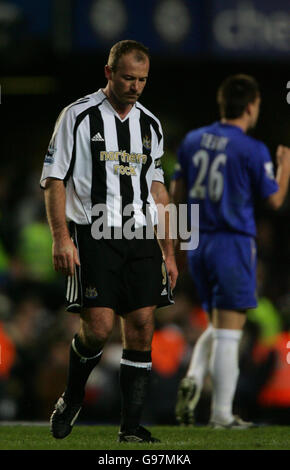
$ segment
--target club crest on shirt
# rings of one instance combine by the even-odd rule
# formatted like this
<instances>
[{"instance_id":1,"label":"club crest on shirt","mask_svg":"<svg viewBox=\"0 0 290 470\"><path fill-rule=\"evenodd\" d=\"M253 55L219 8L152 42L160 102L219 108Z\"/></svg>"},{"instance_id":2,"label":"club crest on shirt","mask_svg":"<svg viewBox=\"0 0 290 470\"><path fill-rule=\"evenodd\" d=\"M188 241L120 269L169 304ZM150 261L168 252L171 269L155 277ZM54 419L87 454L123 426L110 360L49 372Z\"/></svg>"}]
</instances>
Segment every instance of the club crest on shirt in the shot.
<instances>
[{"instance_id":1,"label":"club crest on shirt","mask_svg":"<svg viewBox=\"0 0 290 470\"><path fill-rule=\"evenodd\" d=\"M157 158L156 160L155 158L155 168L159 168L162 169L162 165L161 158Z\"/></svg>"},{"instance_id":2,"label":"club crest on shirt","mask_svg":"<svg viewBox=\"0 0 290 470\"><path fill-rule=\"evenodd\" d=\"M94 287L89 286L89 287L86 288L85 293L85 297L91 299L96 298L98 296L97 289Z\"/></svg>"},{"instance_id":3,"label":"club crest on shirt","mask_svg":"<svg viewBox=\"0 0 290 470\"><path fill-rule=\"evenodd\" d=\"M151 139L147 136L145 136L142 141L143 147L148 150L151 150Z\"/></svg>"}]
</instances>

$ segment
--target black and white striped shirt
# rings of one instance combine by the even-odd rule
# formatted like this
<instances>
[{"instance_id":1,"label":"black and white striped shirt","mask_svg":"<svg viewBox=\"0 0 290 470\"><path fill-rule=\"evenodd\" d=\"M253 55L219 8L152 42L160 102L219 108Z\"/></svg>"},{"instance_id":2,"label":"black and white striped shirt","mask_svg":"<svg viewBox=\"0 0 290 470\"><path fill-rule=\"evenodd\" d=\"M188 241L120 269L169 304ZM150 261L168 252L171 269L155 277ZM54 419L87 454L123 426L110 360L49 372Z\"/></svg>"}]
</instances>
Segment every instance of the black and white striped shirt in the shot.
<instances>
[{"instance_id":1,"label":"black and white striped shirt","mask_svg":"<svg viewBox=\"0 0 290 470\"><path fill-rule=\"evenodd\" d=\"M73 221L78 224L92 224L92 209L97 204L106 204L108 219L108 226L122 226L122 209L128 204L133 204L133 213L136 228L146 225L145 213L148 208L153 225L157 224L157 209L150 191L152 180L164 183L163 172L160 159L163 154L163 136L160 122L154 115L137 101L123 121L109 102L105 94L100 90L80 99L63 109L56 123L44 163L40 184L44 189L46 178L51 177L63 180L66 185L66 213L67 221Z\"/></svg>"}]
</instances>

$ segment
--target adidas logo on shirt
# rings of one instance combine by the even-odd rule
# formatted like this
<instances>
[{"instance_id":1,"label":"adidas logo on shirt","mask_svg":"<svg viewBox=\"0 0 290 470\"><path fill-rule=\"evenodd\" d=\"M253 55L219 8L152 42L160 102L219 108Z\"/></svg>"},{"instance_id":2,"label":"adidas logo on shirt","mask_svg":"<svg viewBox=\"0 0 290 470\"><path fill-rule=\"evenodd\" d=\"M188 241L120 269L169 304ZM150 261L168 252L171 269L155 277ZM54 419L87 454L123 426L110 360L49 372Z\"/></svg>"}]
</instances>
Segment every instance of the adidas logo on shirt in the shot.
<instances>
[{"instance_id":1,"label":"adidas logo on shirt","mask_svg":"<svg viewBox=\"0 0 290 470\"><path fill-rule=\"evenodd\" d=\"M168 293L168 292L166 288L164 288L161 294L161 296L169 294Z\"/></svg>"},{"instance_id":2,"label":"adidas logo on shirt","mask_svg":"<svg viewBox=\"0 0 290 470\"><path fill-rule=\"evenodd\" d=\"M104 141L104 138L100 135L102 134L98 133L94 136L93 136L91 140L94 141Z\"/></svg>"}]
</instances>

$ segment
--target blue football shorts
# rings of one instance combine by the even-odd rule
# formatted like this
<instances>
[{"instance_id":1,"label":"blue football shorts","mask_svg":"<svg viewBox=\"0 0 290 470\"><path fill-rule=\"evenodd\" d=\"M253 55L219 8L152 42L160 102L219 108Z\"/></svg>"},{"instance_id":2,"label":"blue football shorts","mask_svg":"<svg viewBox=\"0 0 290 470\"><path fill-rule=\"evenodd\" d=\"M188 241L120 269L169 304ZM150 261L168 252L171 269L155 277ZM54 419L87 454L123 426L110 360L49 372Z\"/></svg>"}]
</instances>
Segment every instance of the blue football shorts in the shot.
<instances>
[{"instance_id":1,"label":"blue football shorts","mask_svg":"<svg viewBox=\"0 0 290 470\"><path fill-rule=\"evenodd\" d=\"M253 237L237 233L223 232L214 232L212 233L201 233L200 236L199 246L194 250L188 252L188 266L204 309L209 313L215 308L220 309L241 311L257 307L256 290L256 273L257 257L256 242Z\"/></svg>"}]
</instances>

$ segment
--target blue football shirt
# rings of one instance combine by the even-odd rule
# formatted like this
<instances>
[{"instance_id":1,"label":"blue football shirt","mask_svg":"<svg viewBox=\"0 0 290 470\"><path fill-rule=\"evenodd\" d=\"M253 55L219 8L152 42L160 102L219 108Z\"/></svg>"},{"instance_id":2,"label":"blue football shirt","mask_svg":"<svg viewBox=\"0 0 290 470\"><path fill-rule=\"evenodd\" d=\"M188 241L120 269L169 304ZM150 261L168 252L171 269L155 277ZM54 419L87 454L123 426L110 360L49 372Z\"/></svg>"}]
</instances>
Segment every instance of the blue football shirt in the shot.
<instances>
[{"instance_id":1,"label":"blue football shirt","mask_svg":"<svg viewBox=\"0 0 290 470\"><path fill-rule=\"evenodd\" d=\"M178 150L178 164L173 177L175 179L182 177L186 184L188 204L199 204L199 229L204 232L221 231L232 231L252 236L256 236L256 228L254 216L254 204L256 198L266 198L278 190L278 185L275 179L272 160L268 149L265 144L245 134L241 128L220 122L216 122L208 126L191 131L185 136Z\"/></svg>"}]
</instances>

